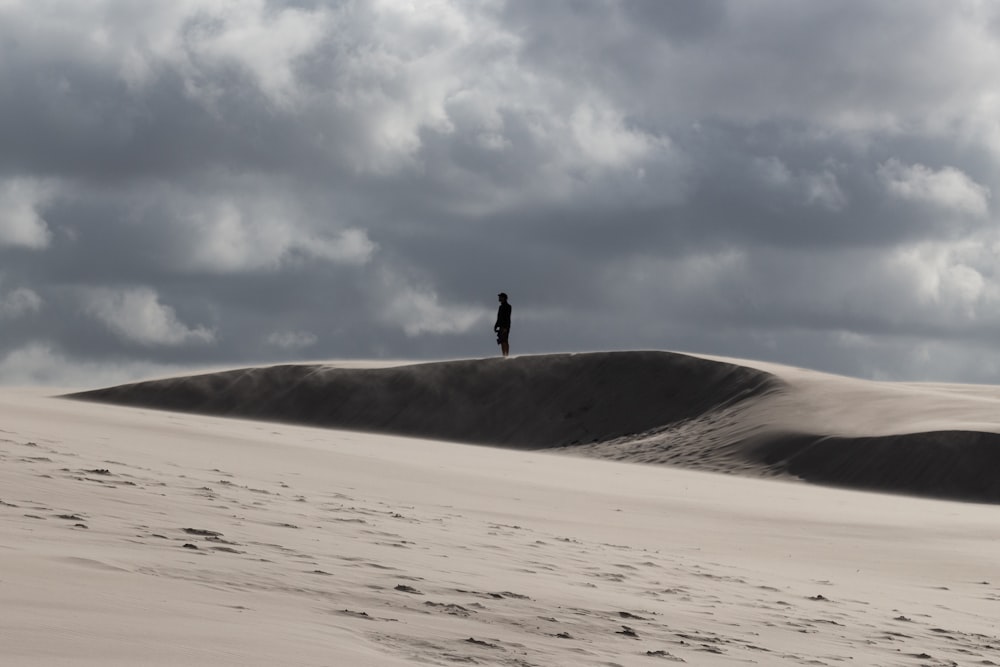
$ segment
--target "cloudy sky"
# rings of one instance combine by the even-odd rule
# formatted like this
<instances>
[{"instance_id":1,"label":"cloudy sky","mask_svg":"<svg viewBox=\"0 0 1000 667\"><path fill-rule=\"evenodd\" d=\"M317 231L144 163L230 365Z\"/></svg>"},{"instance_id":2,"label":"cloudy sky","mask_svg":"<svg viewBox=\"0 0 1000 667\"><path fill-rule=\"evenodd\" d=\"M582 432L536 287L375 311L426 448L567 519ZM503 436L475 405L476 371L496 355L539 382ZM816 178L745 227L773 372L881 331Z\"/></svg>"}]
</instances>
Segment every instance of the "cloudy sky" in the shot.
<instances>
[{"instance_id":1,"label":"cloudy sky","mask_svg":"<svg viewBox=\"0 0 1000 667\"><path fill-rule=\"evenodd\" d=\"M100 384L183 368L327 358L437 358L495 356L496 292L507 291L513 307L512 353L617 349L672 349L763 359L870 378L1000 382L1000 4L988 1L628 0L412 0L0 0L0 383Z\"/></svg>"}]
</instances>

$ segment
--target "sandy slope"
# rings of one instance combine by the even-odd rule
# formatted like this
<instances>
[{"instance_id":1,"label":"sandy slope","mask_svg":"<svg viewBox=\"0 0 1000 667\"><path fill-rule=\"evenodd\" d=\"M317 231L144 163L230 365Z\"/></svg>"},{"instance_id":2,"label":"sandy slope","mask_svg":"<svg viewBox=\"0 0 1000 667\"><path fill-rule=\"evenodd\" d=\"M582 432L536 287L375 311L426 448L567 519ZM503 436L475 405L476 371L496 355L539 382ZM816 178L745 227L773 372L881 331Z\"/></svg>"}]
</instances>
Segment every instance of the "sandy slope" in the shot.
<instances>
[{"instance_id":1,"label":"sandy slope","mask_svg":"<svg viewBox=\"0 0 1000 667\"><path fill-rule=\"evenodd\" d=\"M0 665L539 665L951 665L1000 664L1000 539L998 507L889 496L546 454L51 399L34 390L2 390L0 399Z\"/></svg>"},{"instance_id":2,"label":"sandy slope","mask_svg":"<svg viewBox=\"0 0 1000 667\"><path fill-rule=\"evenodd\" d=\"M385 368L349 368L304 364L252 368L131 384L74 394L75 398L219 415L243 417L523 448L538 448L602 441L694 417L768 391L775 383L770 375L746 367L662 352L629 352L625 353L563 354L440 362Z\"/></svg>"},{"instance_id":3,"label":"sandy slope","mask_svg":"<svg viewBox=\"0 0 1000 667\"><path fill-rule=\"evenodd\" d=\"M706 470L768 476L783 475L821 483L976 501L1000 502L1000 421L1000 389L992 387L874 383L770 364L645 351L548 355L429 363L386 368L344 368L313 364L254 368L140 383L86 392L80 398L125 404L524 448L561 448L569 452L633 462L664 463Z\"/></svg>"}]
</instances>

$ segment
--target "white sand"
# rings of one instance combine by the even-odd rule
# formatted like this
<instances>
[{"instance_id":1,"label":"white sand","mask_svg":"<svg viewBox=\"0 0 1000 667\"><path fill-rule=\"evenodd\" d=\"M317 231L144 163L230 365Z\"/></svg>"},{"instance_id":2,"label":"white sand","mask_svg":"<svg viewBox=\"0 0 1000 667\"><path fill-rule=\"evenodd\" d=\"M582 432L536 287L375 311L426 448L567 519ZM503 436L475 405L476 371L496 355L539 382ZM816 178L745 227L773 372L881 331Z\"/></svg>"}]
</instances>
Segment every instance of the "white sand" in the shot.
<instances>
[{"instance_id":1,"label":"white sand","mask_svg":"<svg viewBox=\"0 0 1000 667\"><path fill-rule=\"evenodd\" d=\"M775 374L791 385L791 391L756 402L754 409L764 415L763 419L778 422L789 428L849 436L856 435L888 435L952 429L979 430L1000 433L1000 386L939 383L913 383L868 381L771 363L698 355L703 358L744 365Z\"/></svg>"},{"instance_id":2,"label":"white sand","mask_svg":"<svg viewBox=\"0 0 1000 667\"><path fill-rule=\"evenodd\" d=\"M657 665L683 661L695 665L1000 665L1000 508L830 489L807 485L545 454L47 399L52 390L3 389L0 400L0 665ZM951 395L979 394L972 388L951 387ZM215 540L184 529L221 532Z\"/></svg>"}]
</instances>

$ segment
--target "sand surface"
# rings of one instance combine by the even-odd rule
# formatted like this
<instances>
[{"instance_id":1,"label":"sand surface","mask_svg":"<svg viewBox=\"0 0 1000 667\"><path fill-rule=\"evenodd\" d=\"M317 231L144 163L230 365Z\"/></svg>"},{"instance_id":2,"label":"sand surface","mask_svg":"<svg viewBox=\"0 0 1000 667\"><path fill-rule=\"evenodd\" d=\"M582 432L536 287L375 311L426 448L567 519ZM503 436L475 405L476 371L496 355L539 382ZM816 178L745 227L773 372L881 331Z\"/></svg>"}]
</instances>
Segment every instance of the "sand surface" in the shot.
<instances>
[{"instance_id":1,"label":"sand surface","mask_svg":"<svg viewBox=\"0 0 1000 667\"><path fill-rule=\"evenodd\" d=\"M1000 665L1000 508L587 458L154 410L51 398L51 390L3 389L0 400L0 665L659 665ZM995 401L994 389L899 387L905 399L884 399L903 415L936 426L987 419L967 401ZM899 405L927 393L955 398L955 413L913 415ZM818 383L813 396L825 406L814 415L852 434L851 406L830 404ZM756 396L743 407L749 414L780 416L791 394ZM849 402L855 398L842 382L823 378Z\"/></svg>"},{"instance_id":2,"label":"sand surface","mask_svg":"<svg viewBox=\"0 0 1000 667\"><path fill-rule=\"evenodd\" d=\"M559 448L564 452L631 462L667 464L695 469L769 477L780 476L827 484L936 497L1000 503L1000 406L1000 389L994 387L870 382L770 364L710 358L660 351L636 351L528 356L510 359L475 359L374 368L317 364L259 367L130 384L75 394L75 398L124 404L528 449Z\"/></svg>"}]
</instances>

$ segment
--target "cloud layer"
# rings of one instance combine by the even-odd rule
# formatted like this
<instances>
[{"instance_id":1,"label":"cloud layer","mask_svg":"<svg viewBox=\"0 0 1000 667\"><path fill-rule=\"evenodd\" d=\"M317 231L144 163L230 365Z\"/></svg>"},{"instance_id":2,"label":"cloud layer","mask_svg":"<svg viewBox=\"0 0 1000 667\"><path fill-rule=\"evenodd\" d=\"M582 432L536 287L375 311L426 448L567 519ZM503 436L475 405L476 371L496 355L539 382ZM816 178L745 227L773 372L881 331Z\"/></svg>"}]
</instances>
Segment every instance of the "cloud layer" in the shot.
<instances>
[{"instance_id":1,"label":"cloud layer","mask_svg":"<svg viewBox=\"0 0 1000 667\"><path fill-rule=\"evenodd\" d=\"M869 377L1000 381L997 192L1000 187L1000 8L987 1L791 3L766 0L531 2L521 0L330 3L307 0L170 0L90 2L7 0L0 3L0 363L26 377L33 358L51 379L53 358L75 368L119 368L123 377L145 368L325 357L442 357L491 355L496 292L512 295L514 353L615 348L664 348L763 358Z\"/></svg>"}]
</instances>

